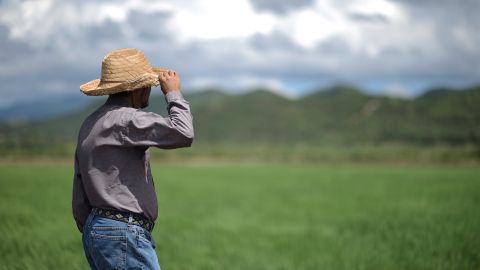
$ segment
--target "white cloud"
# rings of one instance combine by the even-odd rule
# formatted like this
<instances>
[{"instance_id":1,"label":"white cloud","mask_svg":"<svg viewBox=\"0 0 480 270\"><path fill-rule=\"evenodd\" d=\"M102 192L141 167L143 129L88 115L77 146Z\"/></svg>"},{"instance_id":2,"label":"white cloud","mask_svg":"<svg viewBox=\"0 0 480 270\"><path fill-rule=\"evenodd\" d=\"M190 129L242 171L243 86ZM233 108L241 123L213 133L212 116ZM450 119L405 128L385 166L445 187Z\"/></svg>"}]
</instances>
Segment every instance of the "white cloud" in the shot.
<instances>
[{"instance_id":1,"label":"white cloud","mask_svg":"<svg viewBox=\"0 0 480 270\"><path fill-rule=\"evenodd\" d=\"M460 83L468 84L480 81L480 50L478 46L480 35L477 29L480 21L473 11L480 7L480 2L448 4L433 1L411 4L406 0L301 0L297 5L283 0L279 9L277 1L261 1L253 4L246 0L165 0L159 1L137 0L112 1L72 0L29 0L25 1L5 0L0 3L0 79L5 86L13 90L6 99L30 94L32 88L39 93L49 87L78 92L78 84L98 77L100 62L104 54L117 47L137 47L145 51L154 64L171 66L180 70L185 86L218 85L234 89L263 85L293 95L299 92L291 85L310 85L343 82L362 85L378 80L389 86L386 91L402 95L415 91L409 86L413 81L418 85ZM0 95L4 96L5 90L0 90Z\"/></svg>"},{"instance_id":2,"label":"white cloud","mask_svg":"<svg viewBox=\"0 0 480 270\"><path fill-rule=\"evenodd\" d=\"M198 1L194 8L178 10L173 16L171 24L180 36L181 40L186 41L198 39L211 39L232 38L247 37L256 33L269 33L278 19L269 14L257 14L248 1L240 1L236 0L226 1L212 1L205 0Z\"/></svg>"},{"instance_id":3,"label":"white cloud","mask_svg":"<svg viewBox=\"0 0 480 270\"><path fill-rule=\"evenodd\" d=\"M313 6L307 6L289 13L285 16L268 13L258 13L252 6L249 1L241 0L220 1L216 0L198 0L187 4L170 0L155 2L144 0L134 0L107 2L85 2L42 0L30 0L21 3L1 12L1 22L9 26L12 39L34 40L41 43L48 42L50 37L60 30L71 33L81 30L85 26L102 23L108 20L121 24L128 19L129 12L134 10L149 13L160 11L172 13L169 24L157 26L167 28L180 40L186 42L194 40L234 38L245 38L257 33L268 34L275 30L282 32L291 37L298 44L306 48L312 48L318 43L334 35L340 35L353 42L358 43L363 41L358 39L364 29L348 19L347 12L355 12L368 15L379 14L393 20L402 16L401 10L396 6L383 0L364 0L361 5L356 2L352 4L339 4L333 0L316 1Z\"/></svg>"},{"instance_id":4,"label":"white cloud","mask_svg":"<svg viewBox=\"0 0 480 270\"><path fill-rule=\"evenodd\" d=\"M347 5L347 10L352 13L357 13L368 16L377 15L382 15L391 20L398 20L404 18L404 15L402 10L398 4L395 4L385 0L365 0L361 1L353 1L348 7Z\"/></svg>"}]
</instances>

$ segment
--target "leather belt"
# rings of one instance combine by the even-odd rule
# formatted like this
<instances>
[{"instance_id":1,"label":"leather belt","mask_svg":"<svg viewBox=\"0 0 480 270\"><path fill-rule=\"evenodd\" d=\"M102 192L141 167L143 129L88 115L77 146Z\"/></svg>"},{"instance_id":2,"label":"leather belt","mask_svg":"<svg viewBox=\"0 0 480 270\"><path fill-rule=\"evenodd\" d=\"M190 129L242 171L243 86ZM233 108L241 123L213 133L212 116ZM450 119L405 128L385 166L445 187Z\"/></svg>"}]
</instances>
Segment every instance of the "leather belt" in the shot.
<instances>
[{"instance_id":1,"label":"leather belt","mask_svg":"<svg viewBox=\"0 0 480 270\"><path fill-rule=\"evenodd\" d=\"M103 217L115 220L124 222L142 227L150 232L152 231L154 226L154 222L147 218L143 215L138 213L128 212L111 209L93 208L92 210L94 214Z\"/></svg>"}]
</instances>

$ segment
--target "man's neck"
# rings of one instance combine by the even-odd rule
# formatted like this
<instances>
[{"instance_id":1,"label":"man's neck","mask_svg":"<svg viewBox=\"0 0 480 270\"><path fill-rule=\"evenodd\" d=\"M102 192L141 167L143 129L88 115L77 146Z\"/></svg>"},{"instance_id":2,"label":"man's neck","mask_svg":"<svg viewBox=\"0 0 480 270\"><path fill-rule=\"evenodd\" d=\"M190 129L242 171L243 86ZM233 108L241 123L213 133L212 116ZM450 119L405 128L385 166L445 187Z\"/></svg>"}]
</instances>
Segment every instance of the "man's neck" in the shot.
<instances>
[{"instance_id":1,"label":"man's neck","mask_svg":"<svg viewBox=\"0 0 480 270\"><path fill-rule=\"evenodd\" d=\"M105 103L105 104L112 105L116 105L126 107L133 107L131 103L131 100L129 95L110 95Z\"/></svg>"}]
</instances>

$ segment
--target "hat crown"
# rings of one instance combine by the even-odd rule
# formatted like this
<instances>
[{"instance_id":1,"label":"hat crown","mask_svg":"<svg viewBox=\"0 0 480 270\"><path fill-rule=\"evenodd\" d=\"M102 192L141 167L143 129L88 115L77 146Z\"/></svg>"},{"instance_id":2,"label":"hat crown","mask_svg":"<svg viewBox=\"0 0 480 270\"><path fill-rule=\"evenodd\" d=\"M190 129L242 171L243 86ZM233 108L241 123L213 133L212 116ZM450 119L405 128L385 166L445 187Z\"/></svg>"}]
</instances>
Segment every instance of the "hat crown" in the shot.
<instances>
[{"instance_id":1,"label":"hat crown","mask_svg":"<svg viewBox=\"0 0 480 270\"><path fill-rule=\"evenodd\" d=\"M110 52L104 57L102 64L101 77L99 78L80 85L80 89L85 95L96 96L111 94L143 88L147 87L158 86L159 82L158 74L164 71L164 68L156 68L152 67L143 52L134 48L125 48L121 49L117 49Z\"/></svg>"},{"instance_id":2,"label":"hat crown","mask_svg":"<svg viewBox=\"0 0 480 270\"><path fill-rule=\"evenodd\" d=\"M101 83L119 83L134 80L143 74L148 73L152 73L152 67L143 52L133 48L128 48L124 49L118 49L111 52L106 55L102 62Z\"/></svg>"}]
</instances>

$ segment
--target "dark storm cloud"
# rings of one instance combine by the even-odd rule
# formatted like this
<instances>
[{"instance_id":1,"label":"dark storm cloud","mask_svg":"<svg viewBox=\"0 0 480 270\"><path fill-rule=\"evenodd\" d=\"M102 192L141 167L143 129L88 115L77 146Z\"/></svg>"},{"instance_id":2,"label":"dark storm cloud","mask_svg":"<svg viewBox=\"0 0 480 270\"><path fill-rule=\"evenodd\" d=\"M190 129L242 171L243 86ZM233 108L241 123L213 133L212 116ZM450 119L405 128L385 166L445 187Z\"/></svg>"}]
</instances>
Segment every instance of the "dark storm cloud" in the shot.
<instances>
[{"instance_id":1,"label":"dark storm cloud","mask_svg":"<svg viewBox=\"0 0 480 270\"><path fill-rule=\"evenodd\" d=\"M8 27L0 24L0 40L1 44L0 57L0 80L4 86L0 89L0 94L7 105L11 100L28 99L33 99L42 94L56 92L63 94L79 94L79 85L100 76L101 64L104 55L113 48L126 47L137 47L145 51L165 51L165 47L173 47L165 27L159 27L165 24L169 14L165 12L159 13L145 13L133 11L128 14L126 23L107 19L97 24L88 24L78 27L71 32L62 25L58 25L59 30L51 32L47 41L40 45L24 39L11 39Z\"/></svg>"},{"instance_id":2,"label":"dark storm cloud","mask_svg":"<svg viewBox=\"0 0 480 270\"><path fill-rule=\"evenodd\" d=\"M115 25L107 21L105 23L79 31L79 35L70 36L69 33L60 31L51 36L51 42L39 48L33 43L28 40L14 40L5 35L4 27L0 27L1 50L0 55L2 62L0 69L0 79L3 85L0 93L5 100L32 99L50 92L57 92L64 93L73 92L78 93L78 87L85 78L94 78L91 76L98 76L99 66L92 64L94 59L101 59L102 55L97 49L107 38L109 43L119 32L115 30Z\"/></svg>"},{"instance_id":3,"label":"dark storm cloud","mask_svg":"<svg viewBox=\"0 0 480 270\"><path fill-rule=\"evenodd\" d=\"M350 46L348 42L344 37L340 36L332 36L332 37L323 41L319 43L315 46L315 52L320 54L323 55L344 55L349 54L351 50Z\"/></svg>"},{"instance_id":4,"label":"dark storm cloud","mask_svg":"<svg viewBox=\"0 0 480 270\"><path fill-rule=\"evenodd\" d=\"M8 65L12 65L16 63L15 58L24 54L30 54L34 52L28 46L22 42L14 41L9 40L9 31L8 27L0 24L0 42L1 46L0 53L0 61L2 64L0 67L0 75L8 72Z\"/></svg>"},{"instance_id":5,"label":"dark storm cloud","mask_svg":"<svg viewBox=\"0 0 480 270\"><path fill-rule=\"evenodd\" d=\"M135 31L137 38L141 40L149 41L153 41L171 39L172 37L170 33L166 31L166 27L165 26L171 17L171 14L167 12L159 12L147 13L134 10L129 12L128 19L128 23L132 26Z\"/></svg>"},{"instance_id":6,"label":"dark storm cloud","mask_svg":"<svg viewBox=\"0 0 480 270\"><path fill-rule=\"evenodd\" d=\"M274 31L273 33L267 34L261 34L259 33L252 36L248 39L248 43L256 50L264 52L279 51L302 51L303 49L299 45L295 44L290 37L278 31Z\"/></svg>"},{"instance_id":7,"label":"dark storm cloud","mask_svg":"<svg viewBox=\"0 0 480 270\"><path fill-rule=\"evenodd\" d=\"M100 42L116 41L120 41L125 38L122 29L121 25L109 19L108 19L100 24L94 26L86 27L82 35L85 39L89 40L92 44Z\"/></svg>"},{"instance_id":8,"label":"dark storm cloud","mask_svg":"<svg viewBox=\"0 0 480 270\"><path fill-rule=\"evenodd\" d=\"M478 29L480 26L480 16L478 16L478 12L480 9L480 1L476 0L465 0L461 1L447 0L425 0L421 1L407 0L392 0L392 2L397 3L407 9L412 18L420 22L427 21L434 23L435 27L441 31L460 26L469 28L470 29ZM478 36L478 34L472 32L472 35Z\"/></svg>"},{"instance_id":9,"label":"dark storm cloud","mask_svg":"<svg viewBox=\"0 0 480 270\"><path fill-rule=\"evenodd\" d=\"M262 11L268 11L280 14L284 14L292 10L300 8L306 7L314 3L314 0L250 0L253 5L257 10Z\"/></svg>"},{"instance_id":10,"label":"dark storm cloud","mask_svg":"<svg viewBox=\"0 0 480 270\"><path fill-rule=\"evenodd\" d=\"M478 30L480 27L480 16L477 15L480 8L480 1L474 0L457 1L449 0L434 1L430 0L417 1L409 0L393 0L406 8L413 17L420 23L430 23L432 26L436 44L440 49L436 52L436 61L443 64L435 66L436 71L440 71L447 76L475 77L480 80L480 50L478 46L480 43L480 36Z\"/></svg>"}]
</instances>

